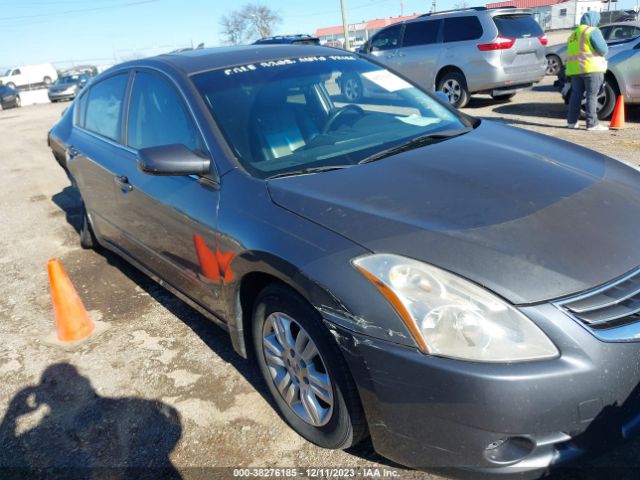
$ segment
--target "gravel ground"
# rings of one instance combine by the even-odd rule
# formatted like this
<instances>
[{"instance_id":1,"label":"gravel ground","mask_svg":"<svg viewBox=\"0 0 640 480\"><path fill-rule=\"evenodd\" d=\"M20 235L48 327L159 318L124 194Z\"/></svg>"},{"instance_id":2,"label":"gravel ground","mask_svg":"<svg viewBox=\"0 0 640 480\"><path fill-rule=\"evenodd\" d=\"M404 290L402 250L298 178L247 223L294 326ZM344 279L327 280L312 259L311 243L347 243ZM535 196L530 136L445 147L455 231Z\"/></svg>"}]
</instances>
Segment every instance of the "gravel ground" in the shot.
<instances>
[{"instance_id":1,"label":"gravel ground","mask_svg":"<svg viewBox=\"0 0 640 480\"><path fill-rule=\"evenodd\" d=\"M233 352L228 335L114 255L79 249L77 232L80 220L79 200L46 146L46 132L67 105L50 104L0 112L0 206L3 213L0 234L0 416L0 465L17 467L75 467L38 476L30 471L29 478L141 478L150 471L149 478L207 478L233 475L229 467L359 467L362 475L366 468L386 468L404 478L436 479L436 475L406 470L376 455L366 443L348 452L323 450L301 439L278 417L269 401L255 369ZM628 112L628 128L622 131L597 133L563 130L565 107L547 83L518 95L512 103L497 104L481 97L473 100L466 112L574 141L633 163L640 163L640 108ZM43 343L54 327L45 262L52 256L60 258L93 318L110 324L109 330L72 353ZM600 460L606 464L621 465L630 463L640 450L636 444L630 444ZM155 468L133 474L119 467ZM16 478L27 478L26 472L14 471ZM0 478L9 478L9 471L0 469Z\"/></svg>"}]
</instances>

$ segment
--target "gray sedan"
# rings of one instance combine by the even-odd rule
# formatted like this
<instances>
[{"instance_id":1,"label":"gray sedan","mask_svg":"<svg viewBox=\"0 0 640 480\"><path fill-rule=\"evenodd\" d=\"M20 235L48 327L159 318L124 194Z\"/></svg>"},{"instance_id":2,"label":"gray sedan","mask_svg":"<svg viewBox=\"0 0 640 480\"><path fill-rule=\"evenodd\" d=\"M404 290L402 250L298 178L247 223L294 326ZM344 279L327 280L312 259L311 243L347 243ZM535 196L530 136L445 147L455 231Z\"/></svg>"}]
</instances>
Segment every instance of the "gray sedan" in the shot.
<instances>
[{"instance_id":1,"label":"gray sedan","mask_svg":"<svg viewBox=\"0 0 640 480\"><path fill-rule=\"evenodd\" d=\"M613 112L618 96L623 95L626 104L640 104L640 37L633 40L608 45L610 50L607 55L608 65L608 70L605 75L605 82L597 98L597 111L600 119L607 119ZM569 102L571 91L571 83L566 81L560 89L565 103Z\"/></svg>"},{"instance_id":2,"label":"gray sedan","mask_svg":"<svg viewBox=\"0 0 640 480\"><path fill-rule=\"evenodd\" d=\"M125 258L227 331L236 354L256 362L277 411L303 437L325 448L348 448L370 436L375 450L396 462L417 468L454 467L492 474L540 474L557 465L636 434L640 423L640 248L640 172L605 155L550 137L465 115L385 67L349 52L314 46L251 46L189 51L121 64L99 75L72 104L49 133L49 145L83 200L80 243L87 248L101 246ZM386 96L345 103L335 79L346 74L359 75L386 91Z\"/></svg>"},{"instance_id":3,"label":"gray sedan","mask_svg":"<svg viewBox=\"0 0 640 480\"><path fill-rule=\"evenodd\" d=\"M71 74L58 77L55 83L49 86L48 91L48 96L51 102L54 102L74 99L79 92L83 89L90 79L88 75L84 73L78 74Z\"/></svg>"},{"instance_id":4,"label":"gray sedan","mask_svg":"<svg viewBox=\"0 0 640 480\"><path fill-rule=\"evenodd\" d=\"M629 21L606 25L600 28L605 40L610 46L640 37L640 22L636 21ZM566 42L547 47L546 53L547 63L547 75L558 75L563 68L566 61L567 53L567 44Z\"/></svg>"}]
</instances>

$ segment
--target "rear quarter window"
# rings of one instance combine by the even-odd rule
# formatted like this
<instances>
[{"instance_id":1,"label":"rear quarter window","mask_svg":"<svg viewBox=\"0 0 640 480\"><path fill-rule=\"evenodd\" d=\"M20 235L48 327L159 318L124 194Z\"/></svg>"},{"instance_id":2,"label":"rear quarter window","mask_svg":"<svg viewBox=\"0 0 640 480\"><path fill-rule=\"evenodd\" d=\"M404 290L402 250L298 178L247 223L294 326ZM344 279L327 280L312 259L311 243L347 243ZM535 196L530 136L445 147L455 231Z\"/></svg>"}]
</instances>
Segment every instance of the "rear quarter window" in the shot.
<instances>
[{"instance_id":1,"label":"rear quarter window","mask_svg":"<svg viewBox=\"0 0 640 480\"><path fill-rule=\"evenodd\" d=\"M466 16L462 17L458 17L448 18L444 20L444 43L451 42L474 40L479 39L483 34L483 28L478 18L474 16Z\"/></svg>"},{"instance_id":2,"label":"rear quarter window","mask_svg":"<svg viewBox=\"0 0 640 480\"><path fill-rule=\"evenodd\" d=\"M521 38L538 37L544 33L541 27L533 17L532 15L526 14L513 14L509 15L500 15L493 17L500 36L517 39Z\"/></svg>"}]
</instances>

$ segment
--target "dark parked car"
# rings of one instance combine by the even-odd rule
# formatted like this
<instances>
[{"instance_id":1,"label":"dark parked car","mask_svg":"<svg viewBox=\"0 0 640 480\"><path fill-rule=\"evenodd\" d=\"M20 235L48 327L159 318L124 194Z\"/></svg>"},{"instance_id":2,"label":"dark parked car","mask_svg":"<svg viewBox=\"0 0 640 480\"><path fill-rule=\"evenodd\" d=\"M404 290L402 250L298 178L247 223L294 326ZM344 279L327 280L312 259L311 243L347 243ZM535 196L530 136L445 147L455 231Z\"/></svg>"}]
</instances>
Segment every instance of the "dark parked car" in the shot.
<instances>
[{"instance_id":1,"label":"dark parked car","mask_svg":"<svg viewBox=\"0 0 640 480\"><path fill-rule=\"evenodd\" d=\"M54 102L66 100L71 100L75 98L77 94L81 91L91 78L85 73L76 73L60 76L59 77L56 82L49 86L48 91L49 101Z\"/></svg>"},{"instance_id":2,"label":"dark parked car","mask_svg":"<svg viewBox=\"0 0 640 480\"><path fill-rule=\"evenodd\" d=\"M4 85L0 84L0 107L3 109L12 108L16 108L21 106L21 99L19 93L15 90Z\"/></svg>"},{"instance_id":3,"label":"dark parked car","mask_svg":"<svg viewBox=\"0 0 640 480\"><path fill-rule=\"evenodd\" d=\"M296 34L292 35L282 35L266 37L259 39L253 43L257 45L270 44L283 44L306 45L319 45L320 41L318 37L316 37L306 34Z\"/></svg>"},{"instance_id":4,"label":"dark parked car","mask_svg":"<svg viewBox=\"0 0 640 480\"><path fill-rule=\"evenodd\" d=\"M348 448L369 435L376 450L396 462L415 467L455 467L491 473L539 473L616 439L632 437L640 426L637 387L640 377L640 248L640 172L607 156L558 139L467 116L375 63L348 52L320 47L287 45L196 50L121 64L98 76L78 97L49 133L50 148L81 193L83 217L80 241L85 248L100 245L124 257L228 331L237 354L256 360L280 414L300 435L325 448ZM352 72L388 91L373 102L345 103L334 78Z\"/></svg>"}]
</instances>

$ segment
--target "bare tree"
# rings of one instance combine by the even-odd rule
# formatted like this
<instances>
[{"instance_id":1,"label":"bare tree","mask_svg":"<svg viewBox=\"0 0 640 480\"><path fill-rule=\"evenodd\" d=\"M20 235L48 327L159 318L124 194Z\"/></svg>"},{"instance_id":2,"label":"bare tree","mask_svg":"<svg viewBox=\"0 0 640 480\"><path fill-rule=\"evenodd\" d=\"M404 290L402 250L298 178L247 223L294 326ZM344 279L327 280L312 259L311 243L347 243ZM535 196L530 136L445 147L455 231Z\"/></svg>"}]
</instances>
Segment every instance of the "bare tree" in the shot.
<instances>
[{"instance_id":1,"label":"bare tree","mask_svg":"<svg viewBox=\"0 0 640 480\"><path fill-rule=\"evenodd\" d=\"M232 12L222 17L220 22L222 29L222 35L225 42L231 44L239 44L247 42L254 39L272 35L275 27L281 22L281 18L278 13L267 6L255 3L256 4L246 4L239 9Z\"/></svg>"},{"instance_id":2,"label":"bare tree","mask_svg":"<svg viewBox=\"0 0 640 480\"><path fill-rule=\"evenodd\" d=\"M467 1L465 0L460 0L454 3L454 8L457 9L465 9L469 8L469 5Z\"/></svg>"}]
</instances>

